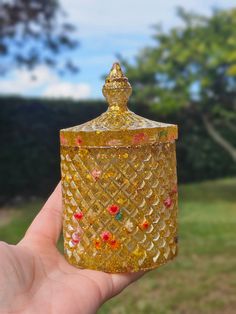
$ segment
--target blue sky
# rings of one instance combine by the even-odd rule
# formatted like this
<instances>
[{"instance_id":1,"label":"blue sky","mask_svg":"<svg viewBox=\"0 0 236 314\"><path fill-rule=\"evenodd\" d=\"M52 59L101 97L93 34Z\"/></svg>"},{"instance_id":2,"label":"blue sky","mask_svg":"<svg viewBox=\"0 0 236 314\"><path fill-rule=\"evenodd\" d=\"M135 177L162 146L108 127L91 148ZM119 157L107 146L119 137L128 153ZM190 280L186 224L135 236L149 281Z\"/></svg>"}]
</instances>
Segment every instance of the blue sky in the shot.
<instances>
[{"instance_id":1,"label":"blue sky","mask_svg":"<svg viewBox=\"0 0 236 314\"><path fill-rule=\"evenodd\" d=\"M80 71L77 75L61 77L50 69L43 66L38 66L33 73L25 70L14 70L4 77L0 78L0 94L18 94L26 96L53 97L71 97L75 99L96 98L102 98L101 90L103 83L101 76L108 72L116 58L117 53L122 55L129 60L133 60L135 56L141 48L153 44L151 37L153 33L152 25L161 23L166 30L180 23L175 13L176 6L182 6L186 9L209 15L213 8L229 8L236 7L236 0L127 0L111 1L105 0L60 0L61 4L68 15L68 20L77 26L77 35L80 42L80 48L72 53L71 57L79 63ZM37 77L36 81L31 81L32 73Z\"/></svg>"}]
</instances>

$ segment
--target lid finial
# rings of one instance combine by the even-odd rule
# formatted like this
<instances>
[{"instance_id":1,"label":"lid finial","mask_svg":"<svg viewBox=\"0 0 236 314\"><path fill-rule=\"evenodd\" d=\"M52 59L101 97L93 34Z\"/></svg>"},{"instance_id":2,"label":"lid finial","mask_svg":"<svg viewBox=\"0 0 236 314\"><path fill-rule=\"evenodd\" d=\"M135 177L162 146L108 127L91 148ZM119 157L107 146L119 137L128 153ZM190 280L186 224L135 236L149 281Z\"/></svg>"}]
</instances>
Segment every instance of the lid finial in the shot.
<instances>
[{"instance_id":1,"label":"lid finial","mask_svg":"<svg viewBox=\"0 0 236 314\"><path fill-rule=\"evenodd\" d=\"M124 75L121 69L120 64L116 62L117 63L114 63L110 72L106 80L102 90L103 94L108 102L109 104L109 110L119 111L123 111L127 110L127 103L130 96L132 92L132 88L128 80Z\"/></svg>"}]
</instances>

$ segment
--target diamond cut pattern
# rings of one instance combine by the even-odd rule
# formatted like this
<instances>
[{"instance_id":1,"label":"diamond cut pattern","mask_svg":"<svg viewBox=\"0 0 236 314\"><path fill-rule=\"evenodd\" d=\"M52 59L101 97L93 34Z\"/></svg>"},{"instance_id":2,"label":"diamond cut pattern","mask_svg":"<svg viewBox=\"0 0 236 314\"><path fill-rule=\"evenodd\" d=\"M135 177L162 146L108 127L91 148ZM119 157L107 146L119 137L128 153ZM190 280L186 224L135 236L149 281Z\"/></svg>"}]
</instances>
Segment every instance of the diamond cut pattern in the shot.
<instances>
[{"instance_id":1,"label":"diamond cut pattern","mask_svg":"<svg viewBox=\"0 0 236 314\"><path fill-rule=\"evenodd\" d=\"M63 225L65 254L69 262L79 267L88 268L112 272L136 271L142 269L148 269L156 267L173 258L176 254L176 229L177 195L172 193L171 197L173 202L171 208L165 208L164 201L170 194L176 184L175 143L166 144L149 145L140 147L106 148L79 148L61 147L61 166L64 209L64 221ZM101 235L102 231L109 231L119 244L118 248L112 248L109 244L102 242ZM117 220L108 212L107 207L111 204L118 204L122 213L122 220ZM71 234L76 231L81 232L81 242L77 245L71 245ZM78 223L73 217L73 213L77 210L83 211L85 217ZM91 174L94 169L100 170L101 174L96 181ZM148 220L149 226L146 230L142 230L140 226L144 220ZM127 229L125 224L129 221L132 225L131 231ZM96 248L95 241L99 241L100 246Z\"/></svg>"}]
</instances>

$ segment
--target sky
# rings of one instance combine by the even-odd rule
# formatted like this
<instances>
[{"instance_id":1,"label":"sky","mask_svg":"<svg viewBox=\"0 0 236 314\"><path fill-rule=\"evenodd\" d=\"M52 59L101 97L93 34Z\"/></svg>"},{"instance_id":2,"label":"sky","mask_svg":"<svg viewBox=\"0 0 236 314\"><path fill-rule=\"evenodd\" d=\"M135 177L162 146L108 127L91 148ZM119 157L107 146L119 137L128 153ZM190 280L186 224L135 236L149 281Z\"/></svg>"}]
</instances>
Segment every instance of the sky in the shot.
<instances>
[{"instance_id":1,"label":"sky","mask_svg":"<svg viewBox=\"0 0 236 314\"><path fill-rule=\"evenodd\" d=\"M143 47L153 45L152 37L153 33L152 25L161 24L166 30L180 23L176 15L176 7L181 6L187 10L209 15L211 14L213 8L229 8L236 7L236 0L125 0L114 1L108 0L60 0L61 5L67 13L67 20L77 27L77 31L76 35L80 43L79 48L71 54L71 58L79 65L80 70L78 74L74 75L67 75L62 77L51 69L41 65L37 66L33 71L14 69L5 76L0 78L0 94L16 94L24 96L31 96L55 98L66 98L70 97L74 99L102 98L101 90L103 85L103 81L102 76L108 73L112 65L117 59L117 54L121 55L128 60L132 62L137 54ZM31 79L36 76L36 80Z\"/></svg>"}]
</instances>

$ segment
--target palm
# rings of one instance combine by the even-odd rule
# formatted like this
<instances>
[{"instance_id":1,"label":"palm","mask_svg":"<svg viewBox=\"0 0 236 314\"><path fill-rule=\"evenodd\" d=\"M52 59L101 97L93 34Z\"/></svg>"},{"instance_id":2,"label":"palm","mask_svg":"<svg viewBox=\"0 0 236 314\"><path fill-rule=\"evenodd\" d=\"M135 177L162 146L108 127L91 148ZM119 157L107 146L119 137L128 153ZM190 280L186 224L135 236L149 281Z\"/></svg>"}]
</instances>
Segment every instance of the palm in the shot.
<instances>
[{"instance_id":1,"label":"palm","mask_svg":"<svg viewBox=\"0 0 236 314\"><path fill-rule=\"evenodd\" d=\"M1 283L5 283L3 291L0 291L0 310L19 311L39 313L94 313L104 301L120 292L126 286L141 275L141 273L131 274L109 274L97 271L77 269L66 262L64 258L57 250L55 244L59 236L61 228L61 200L60 185L59 185L27 231L26 235L18 245L14 246L2 243L0 253L1 268L0 277Z\"/></svg>"}]
</instances>

